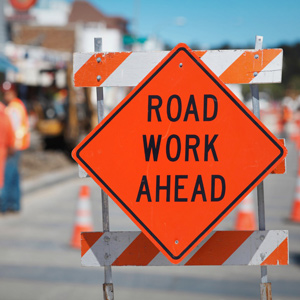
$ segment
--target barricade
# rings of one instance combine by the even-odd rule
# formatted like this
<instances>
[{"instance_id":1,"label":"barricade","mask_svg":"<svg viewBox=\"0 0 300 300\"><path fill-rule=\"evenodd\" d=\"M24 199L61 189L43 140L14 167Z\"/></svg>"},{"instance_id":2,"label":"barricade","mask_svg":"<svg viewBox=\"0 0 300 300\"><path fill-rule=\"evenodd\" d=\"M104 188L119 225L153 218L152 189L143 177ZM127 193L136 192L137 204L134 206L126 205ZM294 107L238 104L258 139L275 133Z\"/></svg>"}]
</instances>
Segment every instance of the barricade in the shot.
<instances>
[{"instance_id":1,"label":"barricade","mask_svg":"<svg viewBox=\"0 0 300 300\"><path fill-rule=\"evenodd\" d=\"M258 193L259 231L238 231L230 233L206 233L205 239L184 257L179 264L202 265L206 263L200 263L203 257L207 258L210 266L214 264L209 259L211 251L217 251L221 248L226 250L225 261L232 265L251 265L255 264L261 266L261 299L271 299L271 284L267 282L267 272L266 265L288 264L288 231L265 231L263 188L262 182L257 187ZM74 78L75 86L92 86L97 87L97 94L98 116L99 122L103 120L103 95L102 86L135 86L146 80L151 80L146 75L151 73L153 68L162 68L160 63L169 52L164 51L152 53L137 53L131 52L109 53L101 53L102 43L101 39L95 39L95 53L79 53L74 55ZM86 263L82 261L84 265L104 265L105 281L103 285L105 299L113 299L112 273L111 265L157 265L166 265L160 261L160 257L168 265L174 265L152 244L156 241L149 241L148 232L126 232L118 233L109 231L108 202L108 196L102 189L102 196L103 232L83 233L82 238L82 260L89 259L94 263ZM282 49L262 49L262 37L257 36L255 50L213 51L195 51L189 56L198 56L214 73L211 77L218 76L225 84L236 83L250 84L254 109L254 115L260 119L258 83L272 83L281 81L282 63ZM105 183L91 168L84 163L80 155L83 145L76 148L76 161L82 165L94 180L115 196L114 192ZM268 174L273 166L273 173L280 174L286 170L277 164L281 161L277 159L276 164L271 164L262 176ZM195 195L201 194L206 203L202 181L200 177L194 190ZM197 116L192 97L185 114ZM147 191L148 182L142 180L139 195L150 195ZM221 176L213 175L212 183L217 179L225 191L225 184ZM246 250L250 252L250 261L246 258L241 259ZM252 189L248 189L239 195L239 201ZM207 151L212 150L216 136L214 136ZM151 106L158 116L158 109L161 104ZM115 114L125 107L124 103L115 109ZM95 132L93 137L88 137L83 143L87 143L99 133ZM208 116L206 111L205 120L212 120L215 115ZM177 67L184 69L185 65L179 60ZM196 141L194 145L189 144L190 150L197 146L197 139L193 137ZM272 143L278 147L278 142L271 138ZM170 114L168 118L174 121L175 117ZM159 188L168 190L166 186L159 185ZM174 240L175 245L180 245L179 240ZM84 172L80 171L80 177L85 177ZM143 260L147 260L147 254L150 259L150 264ZM183 189L177 181L177 189ZM206 95L209 99L214 99L214 96ZM214 112L218 109L215 101ZM286 151L281 148L281 154ZM123 258L129 258L130 263ZM158 100L158 96L151 96ZM255 256L258 260L251 260ZM214 265L225 264L219 262ZM215 201L220 200L214 196ZM107 120L103 126L107 126ZM217 253L212 257L218 257Z\"/></svg>"}]
</instances>

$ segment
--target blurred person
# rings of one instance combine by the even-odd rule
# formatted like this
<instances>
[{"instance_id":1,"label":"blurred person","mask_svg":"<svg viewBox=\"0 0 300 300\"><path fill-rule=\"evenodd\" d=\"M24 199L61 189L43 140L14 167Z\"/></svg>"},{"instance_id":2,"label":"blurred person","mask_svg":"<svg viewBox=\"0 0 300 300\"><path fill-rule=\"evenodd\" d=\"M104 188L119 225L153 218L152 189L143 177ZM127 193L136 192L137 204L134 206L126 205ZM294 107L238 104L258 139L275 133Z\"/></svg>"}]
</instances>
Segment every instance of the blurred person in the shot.
<instances>
[{"instance_id":1,"label":"blurred person","mask_svg":"<svg viewBox=\"0 0 300 300\"><path fill-rule=\"evenodd\" d=\"M15 151L6 161L4 180L4 185L2 193L2 197L5 204L4 210L12 212L20 212L20 202L21 196L20 183L19 164L21 152L29 147L30 141L29 128L28 115L24 104L17 96L16 88L14 84L6 81L2 85L3 98L5 103L7 104L6 111L11 121L15 136L14 145Z\"/></svg>"},{"instance_id":2,"label":"blurred person","mask_svg":"<svg viewBox=\"0 0 300 300\"><path fill-rule=\"evenodd\" d=\"M5 212L6 210L6 203L4 203L2 196L2 191L4 180L4 173L5 163L8 156L13 154L14 150L14 143L15 139L13 129L10 120L8 116L5 112L5 105L0 102L0 129L1 127L0 134L0 206L1 212Z\"/></svg>"}]
</instances>

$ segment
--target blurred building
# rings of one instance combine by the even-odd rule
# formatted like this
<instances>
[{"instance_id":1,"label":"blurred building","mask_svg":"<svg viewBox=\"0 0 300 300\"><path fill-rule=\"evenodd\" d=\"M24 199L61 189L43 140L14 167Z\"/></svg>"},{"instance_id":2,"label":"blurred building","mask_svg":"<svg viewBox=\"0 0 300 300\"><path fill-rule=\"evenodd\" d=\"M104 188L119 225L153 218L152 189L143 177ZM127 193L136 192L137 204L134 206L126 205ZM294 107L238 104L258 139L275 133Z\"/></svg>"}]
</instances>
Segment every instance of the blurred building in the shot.
<instances>
[{"instance_id":1,"label":"blurred building","mask_svg":"<svg viewBox=\"0 0 300 300\"><path fill-rule=\"evenodd\" d=\"M32 7L28 9L18 9L6 1L4 12L6 23L4 27L7 40L4 49L5 54L15 67L6 69L6 79L17 83L19 88L19 96L26 104L34 119L33 124L47 139L68 137L73 142L78 139L81 129L88 130L95 125L94 108L96 93L88 89L73 88L72 71L72 58L74 52L94 52L94 37L102 37L103 51L124 51L124 36L129 34L128 29L128 21L120 16L107 16L87 1L76 1L72 2L61 0L40 0ZM108 93L112 101L119 101L124 95L111 89ZM19 1L21 6L25 1Z\"/></svg>"},{"instance_id":2,"label":"blurred building","mask_svg":"<svg viewBox=\"0 0 300 300\"><path fill-rule=\"evenodd\" d=\"M19 11L14 9L11 5L7 5L5 11L9 32L9 40L12 42L7 44L6 53L20 69L20 76L15 79L21 82L26 81L28 71L24 65L24 59L28 64L31 70L33 66L32 60L34 60L35 69L38 70L43 64L56 66L60 63L62 65L66 62L71 61L73 52L90 52L94 51L93 41L95 37L102 37L103 41L103 51L119 51L123 50L123 35L128 34L127 27L127 20L121 17L111 17L105 15L87 1L76 1L72 3L61 0L43 0L27 11ZM30 79L32 84L37 79Z\"/></svg>"}]
</instances>

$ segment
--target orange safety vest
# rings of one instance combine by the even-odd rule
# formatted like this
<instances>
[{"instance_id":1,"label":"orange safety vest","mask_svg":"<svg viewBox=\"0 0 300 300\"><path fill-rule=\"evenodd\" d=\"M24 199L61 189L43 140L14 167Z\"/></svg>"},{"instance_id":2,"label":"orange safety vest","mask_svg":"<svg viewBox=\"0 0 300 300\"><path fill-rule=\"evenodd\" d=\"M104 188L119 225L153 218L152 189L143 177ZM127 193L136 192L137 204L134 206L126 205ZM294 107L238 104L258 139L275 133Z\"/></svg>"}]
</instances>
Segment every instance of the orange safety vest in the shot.
<instances>
[{"instance_id":1,"label":"orange safety vest","mask_svg":"<svg viewBox=\"0 0 300 300\"><path fill-rule=\"evenodd\" d=\"M5 106L0 101L0 126L1 130L0 139L0 190L3 186L4 180L4 176L5 164L7 157L8 149L12 149L14 146L14 142L15 138L12 126L9 117L5 112Z\"/></svg>"},{"instance_id":2,"label":"orange safety vest","mask_svg":"<svg viewBox=\"0 0 300 300\"><path fill-rule=\"evenodd\" d=\"M15 149L18 150L24 150L28 148L30 144L29 122L27 112L25 106L21 100L17 98L15 98L9 103L6 109L7 113L9 116L14 130L15 136Z\"/></svg>"}]
</instances>

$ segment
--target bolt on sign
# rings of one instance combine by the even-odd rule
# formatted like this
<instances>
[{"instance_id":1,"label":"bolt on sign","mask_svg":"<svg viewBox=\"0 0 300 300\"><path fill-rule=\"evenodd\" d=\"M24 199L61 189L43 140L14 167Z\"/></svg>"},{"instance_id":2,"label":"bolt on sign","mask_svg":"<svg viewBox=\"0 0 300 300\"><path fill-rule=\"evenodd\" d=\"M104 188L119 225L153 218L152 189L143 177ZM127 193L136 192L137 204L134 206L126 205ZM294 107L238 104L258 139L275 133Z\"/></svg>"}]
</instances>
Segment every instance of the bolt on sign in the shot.
<instances>
[{"instance_id":1,"label":"bolt on sign","mask_svg":"<svg viewBox=\"0 0 300 300\"><path fill-rule=\"evenodd\" d=\"M132 91L72 152L72 156L85 170L108 194L156 246L172 263L178 263L194 249L237 205L253 189L283 160L288 152L278 140L242 103L210 69L184 44L178 44Z\"/></svg>"}]
</instances>

